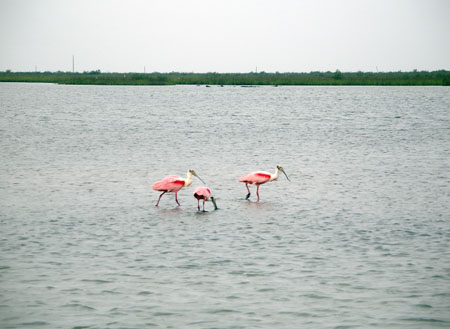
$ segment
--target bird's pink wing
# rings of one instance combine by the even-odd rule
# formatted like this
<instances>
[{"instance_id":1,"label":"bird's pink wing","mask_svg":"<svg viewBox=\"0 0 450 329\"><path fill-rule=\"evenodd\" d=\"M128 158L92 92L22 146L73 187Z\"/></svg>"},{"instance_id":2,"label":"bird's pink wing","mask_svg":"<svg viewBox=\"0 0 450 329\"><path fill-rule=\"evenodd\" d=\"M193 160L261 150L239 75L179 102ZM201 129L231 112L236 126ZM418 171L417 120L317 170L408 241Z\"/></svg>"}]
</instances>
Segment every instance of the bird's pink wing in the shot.
<instances>
[{"instance_id":1,"label":"bird's pink wing","mask_svg":"<svg viewBox=\"0 0 450 329\"><path fill-rule=\"evenodd\" d=\"M171 176L166 176L163 180L156 182L152 187L153 190L162 191L172 192L176 192L180 190L184 185L185 181L179 177L175 175L169 175Z\"/></svg>"},{"instance_id":2,"label":"bird's pink wing","mask_svg":"<svg viewBox=\"0 0 450 329\"><path fill-rule=\"evenodd\" d=\"M261 184L267 182L270 178L270 174L265 172L254 172L243 176L238 179L239 182L244 182L252 184Z\"/></svg>"},{"instance_id":3,"label":"bird's pink wing","mask_svg":"<svg viewBox=\"0 0 450 329\"><path fill-rule=\"evenodd\" d=\"M211 193L210 189L206 187L202 186L203 187L198 187L194 190L193 194L196 195L201 196L210 197Z\"/></svg>"}]
</instances>

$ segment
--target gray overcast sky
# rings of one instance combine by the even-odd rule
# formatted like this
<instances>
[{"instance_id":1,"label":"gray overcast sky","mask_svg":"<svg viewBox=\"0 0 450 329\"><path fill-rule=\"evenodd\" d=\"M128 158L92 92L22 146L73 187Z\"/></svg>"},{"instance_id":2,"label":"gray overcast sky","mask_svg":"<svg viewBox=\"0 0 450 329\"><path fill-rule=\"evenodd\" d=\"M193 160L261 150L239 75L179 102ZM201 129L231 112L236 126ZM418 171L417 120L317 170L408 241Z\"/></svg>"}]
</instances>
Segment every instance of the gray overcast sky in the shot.
<instances>
[{"instance_id":1,"label":"gray overcast sky","mask_svg":"<svg viewBox=\"0 0 450 329\"><path fill-rule=\"evenodd\" d=\"M272 0L150 0L146 1L70 0L0 0L0 70L25 71L68 71L72 71L72 55L75 55L75 71L99 70L103 72L143 72L145 66L147 72L251 72L258 66L258 71L278 72L344 71L397 71L450 69L450 0Z\"/></svg>"}]
</instances>

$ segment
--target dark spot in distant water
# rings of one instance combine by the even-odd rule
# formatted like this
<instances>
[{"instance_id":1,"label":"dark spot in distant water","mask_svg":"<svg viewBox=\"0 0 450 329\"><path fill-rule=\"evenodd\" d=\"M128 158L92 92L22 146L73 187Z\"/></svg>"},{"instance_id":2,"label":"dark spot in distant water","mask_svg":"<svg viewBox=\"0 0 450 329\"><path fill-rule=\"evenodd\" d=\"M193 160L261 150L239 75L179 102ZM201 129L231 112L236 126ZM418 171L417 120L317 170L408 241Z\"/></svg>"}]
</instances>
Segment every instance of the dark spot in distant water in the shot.
<instances>
[{"instance_id":1,"label":"dark spot in distant water","mask_svg":"<svg viewBox=\"0 0 450 329\"><path fill-rule=\"evenodd\" d=\"M230 313L240 313L242 312L230 309L214 309L206 311L206 313L213 314Z\"/></svg>"},{"instance_id":2,"label":"dark spot in distant water","mask_svg":"<svg viewBox=\"0 0 450 329\"><path fill-rule=\"evenodd\" d=\"M50 324L48 322L40 321L35 321L33 322L27 322L21 323L18 325L25 326L46 326Z\"/></svg>"},{"instance_id":3,"label":"dark spot in distant water","mask_svg":"<svg viewBox=\"0 0 450 329\"><path fill-rule=\"evenodd\" d=\"M287 315L292 315L298 317L316 317L316 316L310 313L306 312L302 312L286 311L282 311L278 313L280 314Z\"/></svg>"},{"instance_id":4,"label":"dark spot in distant water","mask_svg":"<svg viewBox=\"0 0 450 329\"><path fill-rule=\"evenodd\" d=\"M66 304L61 306L63 307L76 308L82 310L87 310L92 311L96 309L91 307L77 303L70 303L72 304Z\"/></svg>"},{"instance_id":5,"label":"dark spot in distant water","mask_svg":"<svg viewBox=\"0 0 450 329\"><path fill-rule=\"evenodd\" d=\"M154 316L162 317L167 316L175 316L179 315L179 314L171 312L154 312L153 315Z\"/></svg>"},{"instance_id":6,"label":"dark spot in distant water","mask_svg":"<svg viewBox=\"0 0 450 329\"><path fill-rule=\"evenodd\" d=\"M404 318L400 320L402 320L407 321L418 322L422 322L439 323L450 323L449 321L432 318Z\"/></svg>"},{"instance_id":7,"label":"dark spot in distant water","mask_svg":"<svg viewBox=\"0 0 450 329\"><path fill-rule=\"evenodd\" d=\"M427 304L416 304L415 306L422 308L432 308L432 306Z\"/></svg>"},{"instance_id":8,"label":"dark spot in distant water","mask_svg":"<svg viewBox=\"0 0 450 329\"><path fill-rule=\"evenodd\" d=\"M112 281L97 279L85 279L81 280L82 282L97 283L102 284L111 283Z\"/></svg>"}]
</instances>

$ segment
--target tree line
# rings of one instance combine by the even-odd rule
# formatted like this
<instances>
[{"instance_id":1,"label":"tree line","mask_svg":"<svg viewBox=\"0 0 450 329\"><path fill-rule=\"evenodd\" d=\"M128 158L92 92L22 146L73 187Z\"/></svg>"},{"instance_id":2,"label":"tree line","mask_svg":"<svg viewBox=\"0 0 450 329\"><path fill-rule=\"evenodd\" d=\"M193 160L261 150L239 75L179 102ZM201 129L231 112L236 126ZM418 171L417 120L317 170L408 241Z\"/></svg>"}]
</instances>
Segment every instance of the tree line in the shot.
<instances>
[{"instance_id":1,"label":"tree line","mask_svg":"<svg viewBox=\"0 0 450 329\"><path fill-rule=\"evenodd\" d=\"M450 86L450 71L443 70L435 71L387 72L342 72L338 70L334 72L282 73L251 72L247 73L185 73L179 72L161 73L157 72L149 73L103 73L99 70L80 73L64 72L12 72L8 70L0 73L0 82L33 82L67 84L98 85L175 85L179 84L194 85L271 85L275 86L292 85L378 85L383 86L433 85Z\"/></svg>"}]
</instances>

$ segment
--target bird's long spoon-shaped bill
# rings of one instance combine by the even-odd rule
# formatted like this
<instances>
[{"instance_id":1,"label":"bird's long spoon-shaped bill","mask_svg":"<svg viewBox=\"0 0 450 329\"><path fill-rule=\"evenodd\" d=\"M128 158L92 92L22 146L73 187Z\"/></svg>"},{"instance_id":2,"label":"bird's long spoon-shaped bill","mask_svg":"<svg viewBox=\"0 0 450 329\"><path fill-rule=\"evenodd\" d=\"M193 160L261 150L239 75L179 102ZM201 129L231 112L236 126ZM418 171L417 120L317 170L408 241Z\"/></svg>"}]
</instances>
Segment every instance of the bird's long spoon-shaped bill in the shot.
<instances>
[{"instance_id":1,"label":"bird's long spoon-shaped bill","mask_svg":"<svg viewBox=\"0 0 450 329\"><path fill-rule=\"evenodd\" d=\"M290 180L284 170L282 171L283 173L286 177L289 182Z\"/></svg>"},{"instance_id":2,"label":"bird's long spoon-shaped bill","mask_svg":"<svg viewBox=\"0 0 450 329\"><path fill-rule=\"evenodd\" d=\"M206 184L196 173L192 174L197 177L202 183Z\"/></svg>"}]
</instances>

